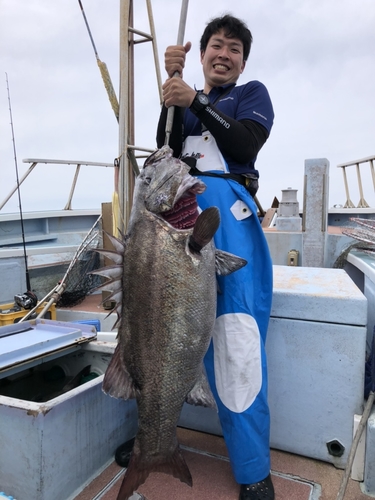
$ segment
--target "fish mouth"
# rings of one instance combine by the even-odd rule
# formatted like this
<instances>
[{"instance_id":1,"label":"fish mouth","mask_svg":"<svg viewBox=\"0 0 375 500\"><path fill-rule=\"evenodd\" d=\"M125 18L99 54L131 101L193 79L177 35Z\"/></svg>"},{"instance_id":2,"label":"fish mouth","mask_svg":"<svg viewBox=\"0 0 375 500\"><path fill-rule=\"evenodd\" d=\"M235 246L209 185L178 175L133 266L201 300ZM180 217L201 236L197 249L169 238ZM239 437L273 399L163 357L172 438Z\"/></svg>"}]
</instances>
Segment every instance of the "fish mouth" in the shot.
<instances>
[{"instance_id":1,"label":"fish mouth","mask_svg":"<svg viewBox=\"0 0 375 500\"><path fill-rule=\"evenodd\" d=\"M188 174L183 178L176 195L172 208L160 214L162 218L176 229L188 229L194 226L199 214L198 205L196 197L197 194L201 194L206 189L206 185L199 179Z\"/></svg>"},{"instance_id":2,"label":"fish mouth","mask_svg":"<svg viewBox=\"0 0 375 500\"><path fill-rule=\"evenodd\" d=\"M174 202L174 205L181 198L187 194L190 193L194 195L200 194L204 192L207 186L199 179L187 173L183 178L178 188Z\"/></svg>"}]
</instances>

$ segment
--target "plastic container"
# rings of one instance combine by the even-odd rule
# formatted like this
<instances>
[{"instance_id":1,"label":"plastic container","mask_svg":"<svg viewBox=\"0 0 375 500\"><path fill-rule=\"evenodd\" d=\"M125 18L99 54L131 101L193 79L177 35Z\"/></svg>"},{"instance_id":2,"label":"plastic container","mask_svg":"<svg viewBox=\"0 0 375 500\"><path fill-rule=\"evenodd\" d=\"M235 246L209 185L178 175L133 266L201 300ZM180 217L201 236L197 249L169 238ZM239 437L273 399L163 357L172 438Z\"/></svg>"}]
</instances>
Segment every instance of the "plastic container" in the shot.
<instances>
[{"instance_id":1,"label":"plastic container","mask_svg":"<svg viewBox=\"0 0 375 500\"><path fill-rule=\"evenodd\" d=\"M96 319L89 319L87 320L81 320L73 321L73 323L83 324L90 325L95 327L97 332L99 332L101 328L101 325L100 320Z\"/></svg>"},{"instance_id":2,"label":"plastic container","mask_svg":"<svg viewBox=\"0 0 375 500\"><path fill-rule=\"evenodd\" d=\"M24 309L18 310L20 311L15 311L14 304L12 303L0 304L0 307L0 322L0 326L3 326L19 322L27 313L28 311ZM56 308L55 304L53 304L43 318L47 319L56 320ZM44 309L45 304L41 304L35 311L35 317ZM10 312L4 312L8 310Z\"/></svg>"}]
</instances>

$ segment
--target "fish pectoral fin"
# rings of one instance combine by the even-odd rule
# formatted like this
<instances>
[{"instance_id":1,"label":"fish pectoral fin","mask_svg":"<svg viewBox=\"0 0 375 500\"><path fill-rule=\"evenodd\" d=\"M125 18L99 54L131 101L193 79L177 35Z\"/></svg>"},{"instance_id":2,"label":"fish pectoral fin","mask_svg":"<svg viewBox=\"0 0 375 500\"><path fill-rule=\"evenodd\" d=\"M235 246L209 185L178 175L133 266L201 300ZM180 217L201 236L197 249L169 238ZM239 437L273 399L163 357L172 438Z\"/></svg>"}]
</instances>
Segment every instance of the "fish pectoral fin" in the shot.
<instances>
[{"instance_id":1,"label":"fish pectoral fin","mask_svg":"<svg viewBox=\"0 0 375 500\"><path fill-rule=\"evenodd\" d=\"M185 401L189 404L211 408L217 410L217 406L213 395L209 385L204 367L202 365L202 371L193 388L187 396Z\"/></svg>"},{"instance_id":2,"label":"fish pectoral fin","mask_svg":"<svg viewBox=\"0 0 375 500\"><path fill-rule=\"evenodd\" d=\"M199 253L201 249L205 246L211 241L219 226L220 222L220 213L218 207L211 207L204 210L198 217L196 222L194 226L193 232L189 238L189 246L190 250L194 253Z\"/></svg>"},{"instance_id":3,"label":"fish pectoral fin","mask_svg":"<svg viewBox=\"0 0 375 500\"><path fill-rule=\"evenodd\" d=\"M114 353L105 373L102 388L103 392L113 397L125 399L125 400L135 398L137 395L137 390L134 385L132 378L123 363L119 345L117 345Z\"/></svg>"},{"instance_id":4,"label":"fish pectoral fin","mask_svg":"<svg viewBox=\"0 0 375 500\"><path fill-rule=\"evenodd\" d=\"M216 274L220 276L225 276L230 274L242 268L247 264L246 260L235 255L221 250L215 250L215 262Z\"/></svg>"}]
</instances>

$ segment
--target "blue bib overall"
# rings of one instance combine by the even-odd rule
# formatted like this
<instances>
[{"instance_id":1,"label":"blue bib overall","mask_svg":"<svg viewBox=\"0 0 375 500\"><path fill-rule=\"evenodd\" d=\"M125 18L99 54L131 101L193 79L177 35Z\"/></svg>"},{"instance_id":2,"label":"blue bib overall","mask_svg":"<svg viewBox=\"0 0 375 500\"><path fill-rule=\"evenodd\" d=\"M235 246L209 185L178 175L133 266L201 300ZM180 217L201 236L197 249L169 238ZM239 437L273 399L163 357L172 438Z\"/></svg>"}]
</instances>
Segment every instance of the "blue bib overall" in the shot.
<instances>
[{"instance_id":1,"label":"blue bib overall","mask_svg":"<svg viewBox=\"0 0 375 500\"><path fill-rule=\"evenodd\" d=\"M211 343L205 358L205 365L210 385L218 406L219 416L235 479L240 484L255 483L265 478L270 470L269 432L270 420L267 399L267 374L265 344L272 299L272 265L268 246L259 221L255 202L245 187L230 179L197 175L207 186L206 191L197 198L201 210L215 205L220 209L221 223L214 237L216 247L246 259L249 264L228 276L218 278L217 317ZM228 171L212 135L204 143L204 161L199 160L196 167L200 170L221 173ZM202 136L193 138L193 143L187 138L184 147L184 153L203 150L196 141L202 141ZM211 169L216 164L217 169Z\"/></svg>"}]
</instances>

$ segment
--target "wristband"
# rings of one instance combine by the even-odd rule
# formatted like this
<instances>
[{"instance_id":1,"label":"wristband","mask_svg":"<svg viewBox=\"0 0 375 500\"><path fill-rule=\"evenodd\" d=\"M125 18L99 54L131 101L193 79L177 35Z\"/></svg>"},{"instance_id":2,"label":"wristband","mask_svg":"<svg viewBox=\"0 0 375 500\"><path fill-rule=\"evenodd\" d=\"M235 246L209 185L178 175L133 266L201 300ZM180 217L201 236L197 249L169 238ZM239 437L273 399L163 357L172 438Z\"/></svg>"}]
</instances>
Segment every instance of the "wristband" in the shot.
<instances>
[{"instance_id":1,"label":"wristband","mask_svg":"<svg viewBox=\"0 0 375 500\"><path fill-rule=\"evenodd\" d=\"M198 91L190 107L189 108L192 112L195 115L206 108L210 103L208 96L204 93L200 91Z\"/></svg>"}]
</instances>

